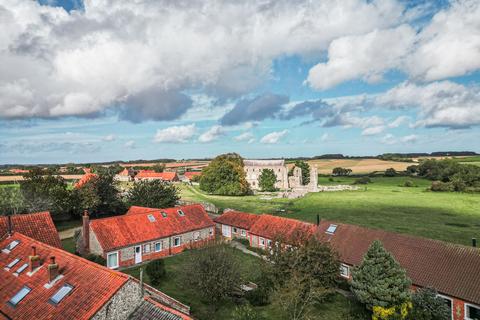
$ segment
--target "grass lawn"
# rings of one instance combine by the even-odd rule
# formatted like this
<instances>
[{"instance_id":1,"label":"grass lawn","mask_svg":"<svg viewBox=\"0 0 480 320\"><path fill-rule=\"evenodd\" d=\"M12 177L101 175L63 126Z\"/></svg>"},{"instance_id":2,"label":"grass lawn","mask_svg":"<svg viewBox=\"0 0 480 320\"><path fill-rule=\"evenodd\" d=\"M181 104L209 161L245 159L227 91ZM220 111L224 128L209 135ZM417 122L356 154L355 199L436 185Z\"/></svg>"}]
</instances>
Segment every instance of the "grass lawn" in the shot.
<instances>
[{"instance_id":1,"label":"grass lawn","mask_svg":"<svg viewBox=\"0 0 480 320\"><path fill-rule=\"evenodd\" d=\"M167 272L166 278L157 288L163 292L184 303L190 306L192 315L200 320L205 319L211 320L222 319L230 319L236 304L230 301L224 302L217 311L212 313L211 308L202 301L198 293L186 287L181 280L181 275L184 269L183 267L190 257L192 251L187 251L183 253L172 257L165 258L165 264ZM348 308L348 300L339 294L334 296L326 302L316 308L315 312L316 316L314 319L326 319L338 320L343 319L342 312ZM231 248L239 262L240 271L245 281L254 280L258 274L258 258L243 253L238 250ZM268 319L277 319L282 320L282 313L274 303L264 307L254 307L259 311ZM138 278L141 267L134 267L122 271ZM148 276L144 271L144 281L149 284L150 282Z\"/></svg>"},{"instance_id":2,"label":"grass lawn","mask_svg":"<svg viewBox=\"0 0 480 320\"><path fill-rule=\"evenodd\" d=\"M402 177L389 178L385 177L372 178L373 183L366 185L359 185L360 190L356 191L327 192L311 193L304 198L292 200L284 199L265 200L258 196L233 197L213 196L204 194L196 187L182 186L181 192L182 198L197 201L208 201L221 208L232 208L254 213L265 213L278 214L278 209L284 209L288 212L285 216L312 222L316 222L316 214L320 215L321 219L325 219L414 235L468 245L471 243L471 237L480 237L480 195L464 193L438 193L427 191L430 181L418 178ZM320 177L319 184L350 184L356 179L352 177L336 178L334 182L329 181L327 177ZM402 187L406 179L413 181L416 187Z\"/></svg>"},{"instance_id":3,"label":"grass lawn","mask_svg":"<svg viewBox=\"0 0 480 320\"><path fill-rule=\"evenodd\" d=\"M75 245L74 238L67 238L62 240L61 239L62 246L65 251L67 251L71 253L75 253Z\"/></svg>"},{"instance_id":4,"label":"grass lawn","mask_svg":"<svg viewBox=\"0 0 480 320\"><path fill-rule=\"evenodd\" d=\"M62 221L54 222L56 228L58 232L60 232L69 229L82 226L82 220L80 219L76 219L74 220Z\"/></svg>"}]
</instances>

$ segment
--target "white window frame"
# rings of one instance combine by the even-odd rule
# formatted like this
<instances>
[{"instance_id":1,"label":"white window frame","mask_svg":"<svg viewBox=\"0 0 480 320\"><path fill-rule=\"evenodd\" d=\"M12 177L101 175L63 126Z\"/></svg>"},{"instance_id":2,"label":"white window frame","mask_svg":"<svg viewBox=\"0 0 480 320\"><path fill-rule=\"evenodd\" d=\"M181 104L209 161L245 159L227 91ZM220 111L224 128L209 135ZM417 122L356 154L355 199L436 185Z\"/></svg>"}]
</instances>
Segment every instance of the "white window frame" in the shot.
<instances>
[{"instance_id":1,"label":"white window frame","mask_svg":"<svg viewBox=\"0 0 480 320\"><path fill-rule=\"evenodd\" d=\"M177 236L178 237L173 237L173 242L172 247L177 247L181 246L181 237ZM175 240L178 239L179 241L178 245L175 245Z\"/></svg>"},{"instance_id":2,"label":"white window frame","mask_svg":"<svg viewBox=\"0 0 480 320\"><path fill-rule=\"evenodd\" d=\"M472 320L471 318L467 317L467 307L473 307L477 309L480 309L480 306L475 305L470 303L464 303L464 308L465 320Z\"/></svg>"},{"instance_id":3,"label":"white window frame","mask_svg":"<svg viewBox=\"0 0 480 320\"><path fill-rule=\"evenodd\" d=\"M200 231L195 231L193 234L194 241L198 241L201 240L201 235Z\"/></svg>"},{"instance_id":4,"label":"white window frame","mask_svg":"<svg viewBox=\"0 0 480 320\"><path fill-rule=\"evenodd\" d=\"M259 237L259 245L263 247L265 247L265 238L261 237Z\"/></svg>"},{"instance_id":5,"label":"white window frame","mask_svg":"<svg viewBox=\"0 0 480 320\"><path fill-rule=\"evenodd\" d=\"M241 230L241 235L245 237L246 237L246 230L242 229Z\"/></svg>"},{"instance_id":6,"label":"white window frame","mask_svg":"<svg viewBox=\"0 0 480 320\"><path fill-rule=\"evenodd\" d=\"M160 240L159 242L155 242L154 245L154 252L159 252L163 250L163 244ZM158 243L160 245L160 249L158 251L156 247L157 246Z\"/></svg>"},{"instance_id":7,"label":"white window frame","mask_svg":"<svg viewBox=\"0 0 480 320\"><path fill-rule=\"evenodd\" d=\"M143 249L143 253L148 254L151 252L151 245L149 242L148 244L144 244L142 247Z\"/></svg>"},{"instance_id":8,"label":"white window frame","mask_svg":"<svg viewBox=\"0 0 480 320\"><path fill-rule=\"evenodd\" d=\"M350 279L350 266L346 264L341 263L340 266L340 276L341 276L348 279L349 277ZM346 274L343 273L344 267L346 270Z\"/></svg>"},{"instance_id":9,"label":"white window frame","mask_svg":"<svg viewBox=\"0 0 480 320\"><path fill-rule=\"evenodd\" d=\"M437 294L437 296L450 301L451 303L451 314L450 319L453 320L454 318L454 305L453 298L440 294Z\"/></svg>"},{"instance_id":10,"label":"white window frame","mask_svg":"<svg viewBox=\"0 0 480 320\"><path fill-rule=\"evenodd\" d=\"M267 239L267 246L270 247L271 247L272 243L272 240Z\"/></svg>"},{"instance_id":11,"label":"white window frame","mask_svg":"<svg viewBox=\"0 0 480 320\"><path fill-rule=\"evenodd\" d=\"M115 252L111 252L107 253L107 266L110 269L117 269L119 266L119 251L113 251ZM108 265L109 263L109 256L111 255L116 255L116 265L114 266L110 266Z\"/></svg>"},{"instance_id":12,"label":"white window frame","mask_svg":"<svg viewBox=\"0 0 480 320\"><path fill-rule=\"evenodd\" d=\"M237 234L238 232L238 228L236 227L232 227L232 233Z\"/></svg>"}]
</instances>

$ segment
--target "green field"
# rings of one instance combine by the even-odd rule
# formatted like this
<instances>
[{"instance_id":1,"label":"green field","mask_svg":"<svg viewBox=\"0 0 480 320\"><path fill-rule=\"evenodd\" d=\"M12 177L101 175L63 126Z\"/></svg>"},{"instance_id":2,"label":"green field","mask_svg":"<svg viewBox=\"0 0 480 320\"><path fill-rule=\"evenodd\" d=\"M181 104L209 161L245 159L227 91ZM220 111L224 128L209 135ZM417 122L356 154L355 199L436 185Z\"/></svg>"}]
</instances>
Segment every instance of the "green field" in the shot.
<instances>
[{"instance_id":1,"label":"green field","mask_svg":"<svg viewBox=\"0 0 480 320\"><path fill-rule=\"evenodd\" d=\"M265 200L260 196L230 197L206 195L196 187L182 186L181 191L182 198L194 201L208 201L221 208L230 208L255 213L264 213L279 214L281 208L287 212L282 215L315 223L317 214L324 219L381 229L469 245L472 237L480 238L480 195L464 193L437 193L426 190L431 182L424 179L405 177L378 177L371 179L373 183L366 185L360 185L360 191L349 191L310 193L304 198L292 200L284 199L277 199ZM351 184L355 179L351 177L337 178L332 182L325 177L319 179L319 184ZM416 187L402 187L406 179L413 181Z\"/></svg>"},{"instance_id":2,"label":"green field","mask_svg":"<svg viewBox=\"0 0 480 320\"><path fill-rule=\"evenodd\" d=\"M224 301L216 312L206 304L202 302L197 292L187 288L182 284L181 275L184 269L183 267L190 257L191 251L187 251L181 254L165 258L165 264L167 272L166 278L157 288L163 292L184 303L190 306L192 315L199 320L206 319L210 320L223 319L230 319L232 312L237 304L230 301ZM315 317L311 320L336 320L344 319L343 312L349 308L349 301L340 294L336 294L327 301L316 307L315 312ZM232 248L239 263L240 271L245 281L251 281L255 279L259 272L258 263L258 258L245 254L238 250ZM284 320L281 312L276 304L271 304L264 307L254 307L268 319L275 319ZM122 271L139 279L140 267L135 267ZM150 285L149 279L144 271L144 281Z\"/></svg>"}]
</instances>

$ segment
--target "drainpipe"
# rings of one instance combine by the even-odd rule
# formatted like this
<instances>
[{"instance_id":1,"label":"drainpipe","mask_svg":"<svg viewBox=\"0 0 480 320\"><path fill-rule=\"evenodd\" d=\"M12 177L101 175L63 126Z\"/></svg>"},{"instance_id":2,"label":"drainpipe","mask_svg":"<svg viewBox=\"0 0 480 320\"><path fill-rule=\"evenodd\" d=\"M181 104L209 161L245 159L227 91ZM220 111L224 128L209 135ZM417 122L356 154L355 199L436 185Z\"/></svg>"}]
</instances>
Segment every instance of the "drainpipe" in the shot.
<instances>
[{"instance_id":1,"label":"drainpipe","mask_svg":"<svg viewBox=\"0 0 480 320\"><path fill-rule=\"evenodd\" d=\"M172 243L171 239L171 235L169 238L169 255L171 255L171 246Z\"/></svg>"},{"instance_id":2,"label":"drainpipe","mask_svg":"<svg viewBox=\"0 0 480 320\"><path fill-rule=\"evenodd\" d=\"M143 268L140 268L140 299L142 299L144 295L144 290L143 273Z\"/></svg>"},{"instance_id":3,"label":"drainpipe","mask_svg":"<svg viewBox=\"0 0 480 320\"><path fill-rule=\"evenodd\" d=\"M476 238L472 238L472 247L477 247L477 239Z\"/></svg>"}]
</instances>

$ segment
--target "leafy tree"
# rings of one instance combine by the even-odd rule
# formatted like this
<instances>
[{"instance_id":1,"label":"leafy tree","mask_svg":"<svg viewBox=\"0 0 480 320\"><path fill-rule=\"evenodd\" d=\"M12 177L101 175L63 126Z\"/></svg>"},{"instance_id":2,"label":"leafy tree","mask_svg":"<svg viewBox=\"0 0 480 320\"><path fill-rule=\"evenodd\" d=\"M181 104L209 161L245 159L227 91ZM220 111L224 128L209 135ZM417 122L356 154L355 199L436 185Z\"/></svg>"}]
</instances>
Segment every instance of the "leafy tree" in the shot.
<instances>
[{"instance_id":1,"label":"leafy tree","mask_svg":"<svg viewBox=\"0 0 480 320\"><path fill-rule=\"evenodd\" d=\"M348 168L339 167L335 167L332 171L332 175L337 176L347 176L351 174L352 173L352 169Z\"/></svg>"},{"instance_id":2,"label":"leafy tree","mask_svg":"<svg viewBox=\"0 0 480 320\"><path fill-rule=\"evenodd\" d=\"M229 153L218 156L210 162L210 163L207 167L203 169L201 178L200 179L200 189L211 194L226 195L244 195L250 193L250 189L248 184L244 170L243 160L240 155L233 153Z\"/></svg>"},{"instance_id":3,"label":"leafy tree","mask_svg":"<svg viewBox=\"0 0 480 320\"><path fill-rule=\"evenodd\" d=\"M276 186L275 188L275 184L277 181L276 176L273 170L274 169L263 169L259 177L259 186L263 192L264 191L272 192L277 190Z\"/></svg>"},{"instance_id":4,"label":"leafy tree","mask_svg":"<svg viewBox=\"0 0 480 320\"><path fill-rule=\"evenodd\" d=\"M381 242L376 239L370 246L364 257L361 265L353 269L352 276L351 289L360 302L366 305L368 309L372 310L373 306L377 306L386 308L399 306L409 300L410 296L409 289L411 282L406 275L405 271L388 251L386 251Z\"/></svg>"},{"instance_id":5,"label":"leafy tree","mask_svg":"<svg viewBox=\"0 0 480 320\"><path fill-rule=\"evenodd\" d=\"M164 172L165 168L165 164L158 163L158 164L153 165L152 168L155 172L159 173Z\"/></svg>"},{"instance_id":6,"label":"leafy tree","mask_svg":"<svg viewBox=\"0 0 480 320\"><path fill-rule=\"evenodd\" d=\"M180 198L178 195L178 190L175 185L163 182L159 180L143 180L134 183L133 187L128 191L127 198L127 202L129 206L134 206L132 205L154 208L164 208L173 207Z\"/></svg>"},{"instance_id":7,"label":"leafy tree","mask_svg":"<svg viewBox=\"0 0 480 320\"><path fill-rule=\"evenodd\" d=\"M204 299L210 304L216 308L222 300L227 298L234 288L238 287L241 282L239 262L233 252L234 248L229 247L227 244L211 244L201 249L196 249L192 251L191 257L184 268L183 280L185 284L196 291Z\"/></svg>"},{"instance_id":8,"label":"leafy tree","mask_svg":"<svg viewBox=\"0 0 480 320\"><path fill-rule=\"evenodd\" d=\"M446 320L450 319L450 311L445 302L442 298L438 297L438 294L436 290L432 288L423 288L416 291L412 296L412 301L413 307L409 315L408 319L415 320Z\"/></svg>"},{"instance_id":9,"label":"leafy tree","mask_svg":"<svg viewBox=\"0 0 480 320\"><path fill-rule=\"evenodd\" d=\"M389 168L385 170L385 176L388 177L395 177L397 174L396 170L393 168Z\"/></svg>"},{"instance_id":10,"label":"leafy tree","mask_svg":"<svg viewBox=\"0 0 480 320\"><path fill-rule=\"evenodd\" d=\"M160 284L160 280L164 278L166 274L165 266L164 261L163 259L159 259L149 262L146 268L146 272L150 279L152 284L156 286Z\"/></svg>"},{"instance_id":11,"label":"leafy tree","mask_svg":"<svg viewBox=\"0 0 480 320\"><path fill-rule=\"evenodd\" d=\"M297 160L295 163L295 167L297 167L301 168L302 172L302 184L305 185L309 184L310 180L310 167L307 162L301 160Z\"/></svg>"},{"instance_id":12,"label":"leafy tree","mask_svg":"<svg viewBox=\"0 0 480 320\"><path fill-rule=\"evenodd\" d=\"M407 174L412 175L416 174L418 171L418 165L411 165L406 168L406 170Z\"/></svg>"},{"instance_id":13,"label":"leafy tree","mask_svg":"<svg viewBox=\"0 0 480 320\"><path fill-rule=\"evenodd\" d=\"M71 200L70 191L68 190L66 181L61 176L54 176L39 168L35 168L24 175L24 180L20 182L20 191L24 200L25 209L29 212L46 211L50 211L53 216L58 216L63 214L67 214L71 212Z\"/></svg>"},{"instance_id":14,"label":"leafy tree","mask_svg":"<svg viewBox=\"0 0 480 320\"><path fill-rule=\"evenodd\" d=\"M232 314L231 320L265 320L265 318L258 312L248 305L242 305L244 306L240 306L236 307Z\"/></svg>"},{"instance_id":15,"label":"leafy tree","mask_svg":"<svg viewBox=\"0 0 480 320\"><path fill-rule=\"evenodd\" d=\"M13 214L19 213L24 210L25 205L25 201L22 194L18 188L14 187L9 187L1 188L0 186L0 215Z\"/></svg>"}]
</instances>

